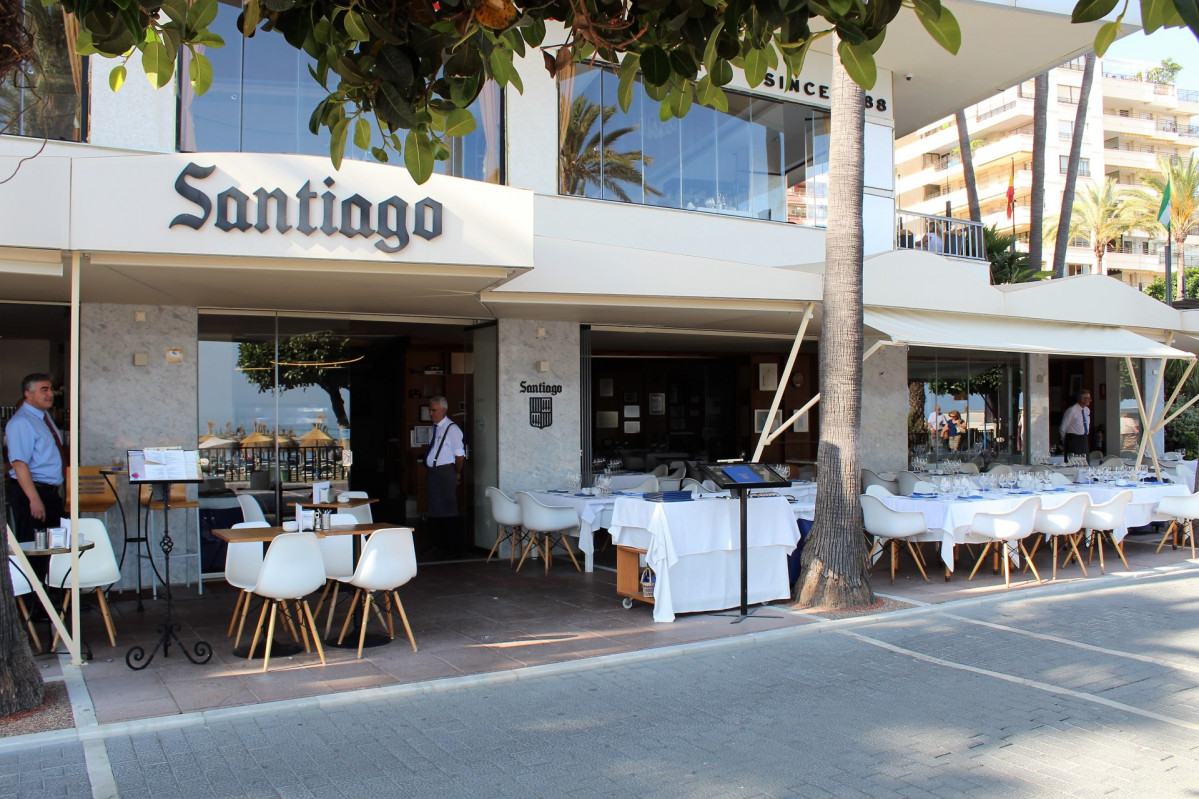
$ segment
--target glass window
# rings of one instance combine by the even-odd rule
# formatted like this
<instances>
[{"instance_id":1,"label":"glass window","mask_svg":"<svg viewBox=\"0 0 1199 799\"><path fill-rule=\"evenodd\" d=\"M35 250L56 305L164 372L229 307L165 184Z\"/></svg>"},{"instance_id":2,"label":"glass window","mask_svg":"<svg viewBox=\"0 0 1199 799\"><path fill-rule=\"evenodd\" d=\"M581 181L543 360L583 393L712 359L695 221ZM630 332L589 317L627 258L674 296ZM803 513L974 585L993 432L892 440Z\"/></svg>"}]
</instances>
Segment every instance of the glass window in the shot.
<instances>
[{"instance_id":1,"label":"glass window","mask_svg":"<svg viewBox=\"0 0 1199 799\"><path fill-rule=\"evenodd\" d=\"M1080 158L1078 172L1078 176L1090 176L1090 163L1088 158ZM1069 160L1069 156L1063 155L1059 157L1059 169L1061 174L1066 174L1068 170Z\"/></svg>"},{"instance_id":2,"label":"glass window","mask_svg":"<svg viewBox=\"0 0 1199 799\"><path fill-rule=\"evenodd\" d=\"M0 86L0 133L68 141L84 141L85 99L87 59L74 53L78 26L65 24L65 13L60 5L45 6L38 0L26 0L24 7L24 22L33 38L33 53L24 69L15 70Z\"/></svg>"},{"instance_id":3,"label":"glass window","mask_svg":"<svg viewBox=\"0 0 1199 799\"><path fill-rule=\"evenodd\" d=\"M1022 462L1026 460L1023 384L1024 364L1022 356L1011 354L972 355L964 356L954 354L946 356L909 356L909 380L908 439L910 456L927 456L931 462L950 457L968 459L979 455L989 462ZM951 430L944 423L944 417L960 418L962 423Z\"/></svg>"},{"instance_id":4,"label":"glass window","mask_svg":"<svg viewBox=\"0 0 1199 799\"><path fill-rule=\"evenodd\" d=\"M225 39L226 46L204 52L213 64L214 80L209 92L197 98L186 81L181 82L180 151L185 152L250 152L328 155L330 132L324 128L315 136L308 129L309 116L326 94L309 73L310 57L290 46L280 34L260 34L248 40L237 31L236 20L241 8L221 0L217 18L209 27ZM465 137L449 139L450 159L435 163L435 172L495 183L502 182L501 149L501 91L490 81L470 109L478 122L476 130ZM357 148L350 137L344 157L360 160L373 160L370 151ZM375 129L371 146L380 146L383 137ZM186 74L190 53L184 51L181 73Z\"/></svg>"},{"instance_id":5,"label":"glass window","mask_svg":"<svg viewBox=\"0 0 1199 799\"><path fill-rule=\"evenodd\" d=\"M643 90L635 92L628 113L620 111L617 96L618 78L609 69L580 66L559 75L559 109L560 127L559 190L561 194L794 222L821 226L827 218L828 114L818 109L728 92L730 109L726 114L696 105L684 119L659 120L658 104L648 99Z\"/></svg>"}]
</instances>

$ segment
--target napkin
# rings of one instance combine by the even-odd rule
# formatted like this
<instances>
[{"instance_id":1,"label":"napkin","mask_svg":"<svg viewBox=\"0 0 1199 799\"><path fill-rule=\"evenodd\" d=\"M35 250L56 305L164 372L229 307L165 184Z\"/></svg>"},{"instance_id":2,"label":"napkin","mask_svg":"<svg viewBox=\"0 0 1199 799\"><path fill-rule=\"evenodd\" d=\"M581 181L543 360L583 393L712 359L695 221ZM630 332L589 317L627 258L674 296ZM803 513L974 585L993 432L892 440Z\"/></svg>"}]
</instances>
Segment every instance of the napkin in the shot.
<instances>
[{"instance_id":1,"label":"napkin","mask_svg":"<svg viewBox=\"0 0 1199 799\"><path fill-rule=\"evenodd\" d=\"M568 490L562 489L548 489L546 493L570 493Z\"/></svg>"},{"instance_id":2,"label":"napkin","mask_svg":"<svg viewBox=\"0 0 1199 799\"><path fill-rule=\"evenodd\" d=\"M1024 490L1013 490L1009 492L1010 494L1023 495L1030 495L1034 493L1034 492L1028 490Z\"/></svg>"},{"instance_id":3,"label":"napkin","mask_svg":"<svg viewBox=\"0 0 1199 799\"><path fill-rule=\"evenodd\" d=\"M909 497L916 498L933 498L937 495L934 493L919 493L913 492Z\"/></svg>"},{"instance_id":4,"label":"napkin","mask_svg":"<svg viewBox=\"0 0 1199 799\"><path fill-rule=\"evenodd\" d=\"M969 496L962 497L962 499L969 500L980 500L984 498L982 495L967 495Z\"/></svg>"},{"instance_id":5,"label":"napkin","mask_svg":"<svg viewBox=\"0 0 1199 799\"><path fill-rule=\"evenodd\" d=\"M574 496L579 497L588 497L592 495L582 492L578 492L573 494Z\"/></svg>"},{"instance_id":6,"label":"napkin","mask_svg":"<svg viewBox=\"0 0 1199 799\"><path fill-rule=\"evenodd\" d=\"M1053 487L1045 489L1044 488L1044 492L1063 492L1067 489L1060 487Z\"/></svg>"}]
</instances>

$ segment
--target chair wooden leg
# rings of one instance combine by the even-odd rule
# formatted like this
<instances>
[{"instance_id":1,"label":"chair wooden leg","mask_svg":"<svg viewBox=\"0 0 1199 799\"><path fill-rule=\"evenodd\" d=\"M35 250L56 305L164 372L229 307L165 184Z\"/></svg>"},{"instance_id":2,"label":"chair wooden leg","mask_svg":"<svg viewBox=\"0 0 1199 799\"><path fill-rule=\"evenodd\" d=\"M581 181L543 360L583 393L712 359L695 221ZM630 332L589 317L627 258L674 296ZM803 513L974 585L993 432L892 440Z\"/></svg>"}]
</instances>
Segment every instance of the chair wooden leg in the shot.
<instances>
[{"instance_id":1,"label":"chair wooden leg","mask_svg":"<svg viewBox=\"0 0 1199 799\"><path fill-rule=\"evenodd\" d=\"M244 630L245 623L252 600L252 595L250 591L245 591L240 618L238 623L234 646L235 650L239 646L240 640Z\"/></svg>"},{"instance_id":2,"label":"chair wooden leg","mask_svg":"<svg viewBox=\"0 0 1199 799\"><path fill-rule=\"evenodd\" d=\"M1112 547L1124 565L1127 571L1132 571L1125 557L1123 550L1123 542L1116 542L1114 536L1114 531L1112 531Z\"/></svg>"},{"instance_id":3,"label":"chair wooden leg","mask_svg":"<svg viewBox=\"0 0 1199 799\"><path fill-rule=\"evenodd\" d=\"M930 582L926 572L920 555L913 542L909 541L908 540L907 545L922 576L926 582Z\"/></svg>"},{"instance_id":4,"label":"chair wooden leg","mask_svg":"<svg viewBox=\"0 0 1199 799\"><path fill-rule=\"evenodd\" d=\"M374 614L384 631L387 631L389 627L388 621L380 608L377 602L372 607ZM395 638L393 634L391 638Z\"/></svg>"},{"instance_id":5,"label":"chair wooden leg","mask_svg":"<svg viewBox=\"0 0 1199 799\"><path fill-rule=\"evenodd\" d=\"M60 614L60 618L65 625L72 595L71 592L67 592L64 597ZM59 639L59 634L56 627L50 646L51 651L56 651Z\"/></svg>"},{"instance_id":6,"label":"chair wooden leg","mask_svg":"<svg viewBox=\"0 0 1199 799\"><path fill-rule=\"evenodd\" d=\"M392 599L390 593L386 592L384 594L385 610L384 614L387 623L386 625L391 639L394 640L395 636L394 627L394 613L392 607Z\"/></svg>"},{"instance_id":7,"label":"chair wooden leg","mask_svg":"<svg viewBox=\"0 0 1199 799\"><path fill-rule=\"evenodd\" d=\"M577 571L581 573L581 568L573 552L573 548L569 542L569 536L561 533L559 540L563 545L575 566Z\"/></svg>"},{"instance_id":8,"label":"chair wooden leg","mask_svg":"<svg viewBox=\"0 0 1199 799\"><path fill-rule=\"evenodd\" d=\"M97 588L96 591L98 604L106 627L111 646L115 647L115 627L103 588Z\"/></svg>"},{"instance_id":9,"label":"chair wooden leg","mask_svg":"<svg viewBox=\"0 0 1199 799\"><path fill-rule=\"evenodd\" d=\"M898 540L893 538L890 542L890 572L891 584L894 585L895 578L897 570L898 548Z\"/></svg>"},{"instance_id":10,"label":"chair wooden leg","mask_svg":"<svg viewBox=\"0 0 1199 799\"><path fill-rule=\"evenodd\" d=\"M513 535L512 528L505 525L501 525L489 554L486 559L485 563L490 563L490 561L497 551L499 546L503 541L511 539Z\"/></svg>"},{"instance_id":11,"label":"chair wooden leg","mask_svg":"<svg viewBox=\"0 0 1199 799\"><path fill-rule=\"evenodd\" d=\"M1021 541L1018 546L1026 561L1029 569L1030 568L1039 584L1043 582L1035 565L1032 561L1031 557Z\"/></svg>"},{"instance_id":12,"label":"chair wooden leg","mask_svg":"<svg viewBox=\"0 0 1199 799\"><path fill-rule=\"evenodd\" d=\"M1161 540L1154 554L1159 554L1164 546L1167 540L1174 538L1172 549L1176 548L1177 540L1177 532L1178 522L1176 519L1171 522Z\"/></svg>"},{"instance_id":13,"label":"chair wooden leg","mask_svg":"<svg viewBox=\"0 0 1199 799\"><path fill-rule=\"evenodd\" d=\"M1188 536L1190 541L1192 553L1192 559L1199 557L1196 553L1196 544L1195 537L1194 520L1187 519Z\"/></svg>"},{"instance_id":14,"label":"chair wooden leg","mask_svg":"<svg viewBox=\"0 0 1199 799\"><path fill-rule=\"evenodd\" d=\"M1104 533L1101 531L1093 531L1093 535L1098 549L1101 570L1101 574L1105 574L1105 560L1103 542Z\"/></svg>"},{"instance_id":15,"label":"chair wooden leg","mask_svg":"<svg viewBox=\"0 0 1199 799\"><path fill-rule=\"evenodd\" d=\"M229 627L226 637L232 637L237 626L241 608L246 599L247 592L243 589L239 589L234 609L233 610Z\"/></svg>"},{"instance_id":16,"label":"chair wooden leg","mask_svg":"<svg viewBox=\"0 0 1199 799\"><path fill-rule=\"evenodd\" d=\"M1007 548L1001 544L998 549L1002 558L1003 568L1005 583L1005 588L1010 588L1010 559L1006 551L1003 551Z\"/></svg>"},{"instance_id":17,"label":"chair wooden leg","mask_svg":"<svg viewBox=\"0 0 1199 799\"><path fill-rule=\"evenodd\" d=\"M313 640L320 658L322 665L326 665L326 660L321 641L317 631L317 627L315 617L311 609L306 600L300 600L308 620L309 627L311 631Z\"/></svg>"},{"instance_id":18,"label":"chair wooden leg","mask_svg":"<svg viewBox=\"0 0 1199 799\"><path fill-rule=\"evenodd\" d=\"M1056 581L1056 574L1058 566L1058 536L1054 535L1052 538L1052 574L1051 581Z\"/></svg>"},{"instance_id":19,"label":"chair wooden leg","mask_svg":"<svg viewBox=\"0 0 1199 799\"><path fill-rule=\"evenodd\" d=\"M277 602L270 601L271 611L264 653L264 662L262 671L265 673L268 669L272 646L276 620Z\"/></svg>"},{"instance_id":20,"label":"chair wooden leg","mask_svg":"<svg viewBox=\"0 0 1199 799\"><path fill-rule=\"evenodd\" d=\"M394 599L395 605L400 617L411 645L414 652L418 651L414 636L401 601L397 591L393 590L391 593Z\"/></svg>"},{"instance_id":21,"label":"chair wooden leg","mask_svg":"<svg viewBox=\"0 0 1199 799\"><path fill-rule=\"evenodd\" d=\"M22 596L17 596L16 601L21 617L23 623L27 629L37 653L42 653L43 651L39 636L34 625L27 607Z\"/></svg>"},{"instance_id":22,"label":"chair wooden leg","mask_svg":"<svg viewBox=\"0 0 1199 799\"><path fill-rule=\"evenodd\" d=\"M357 589L352 600L337 641L338 646L342 643L359 602L362 593L362 589Z\"/></svg>"},{"instance_id":23,"label":"chair wooden leg","mask_svg":"<svg viewBox=\"0 0 1199 799\"><path fill-rule=\"evenodd\" d=\"M261 634L264 621L267 613L268 607L272 604L270 600L264 600L254 634L247 658L252 660Z\"/></svg>"},{"instance_id":24,"label":"chair wooden leg","mask_svg":"<svg viewBox=\"0 0 1199 799\"><path fill-rule=\"evenodd\" d=\"M315 614L319 616L330 590L338 581L328 578L327 579L317 604Z\"/></svg>"},{"instance_id":25,"label":"chair wooden leg","mask_svg":"<svg viewBox=\"0 0 1199 799\"><path fill-rule=\"evenodd\" d=\"M541 537L543 548L542 556L544 563L545 574L547 575L551 564L551 557L552 537L552 533L546 533Z\"/></svg>"},{"instance_id":26,"label":"chair wooden leg","mask_svg":"<svg viewBox=\"0 0 1199 799\"><path fill-rule=\"evenodd\" d=\"M1088 577L1087 570L1077 546L1078 542L1081 538L1081 534L1075 534L1068 537L1068 540L1073 551L1072 555L1068 556L1063 566L1069 563L1071 556L1078 561L1084 577Z\"/></svg>"},{"instance_id":27,"label":"chair wooden leg","mask_svg":"<svg viewBox=\"0 0 1199 799\"><path fill-rule=\"evenodd\" d=\"M369 614L371 603L371 592L365 592L365 596L363 609L362 622L359 633L359 639L357 657L361 660L364 645L366 630L368 624Z\"/></svg>"},{"instance_id":28,"label":"chair wooden leg","mask_svg":"<svg viewBox=\"0 0 1199 799\"><path fill-rule=\"evenodd\" d=\"M532 548L536 542L536 533L530 533L519 561L516 566L515 571L519 572ZM540 545L538 543L538 549L540 549Z\"/></svg>"},{"instance_id":29,"label":"chair wooden leg","mask_svg":"<svg viewBox=\"0 0 1199 799\"><path fill-rule=\"evenodd\" d=\"M981 566L984 562L988 553L994 542L987 542L982 551L974 567L969 576L968 580L972 580Z\"/></svg>"},{"instance_id":30,"label":"chair wooden leg","mask_svg":"<svg viewBox=\"0 0 1199 799\"><path fill-rule=\"evenodd\" d=\"M330 602L324 634L326 638L330 635L331 626L339 590L340 582L335 580L333 587L333 594ZM314 615L319 616L319 608Z\"/></svg>"},{"instance_id":31,"label":"chair wooden leg","mask_svg":"<svg viewBox=\"0 0 1199 799\"><path fill-rule=\"evenodd\" d=\"M305 623L304 615L302 614L299 600L294 600L295 621L298 621L298 625L293 622L293 626L298 627L302 644L306 653L311 652L311 647L308 641L308 629ZM290 618L292 614L292 610L288 606L285 600L282 604L283 612Z\"/></svg>"}]
</instances>

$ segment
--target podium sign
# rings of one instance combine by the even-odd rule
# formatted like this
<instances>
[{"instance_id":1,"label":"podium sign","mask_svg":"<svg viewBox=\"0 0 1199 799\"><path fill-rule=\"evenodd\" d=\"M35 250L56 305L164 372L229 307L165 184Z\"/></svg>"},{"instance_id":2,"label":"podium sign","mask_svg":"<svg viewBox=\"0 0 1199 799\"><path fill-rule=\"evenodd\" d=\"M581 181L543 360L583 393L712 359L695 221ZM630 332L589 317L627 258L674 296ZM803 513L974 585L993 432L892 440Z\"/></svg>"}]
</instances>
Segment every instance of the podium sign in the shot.
<instances>
[{"instance_id":1,"label":"podium sign","mask_svg":"<svg viewBox=\"0 0 1199 799\"><path fill-rule=\"evenodd\" d=\"M790 487L790 480L781 476L764 463L738 463L702 463L697 465L706 479L712 480L718 489L734 491L745 489Z\"/></svg>"}]
</instances>

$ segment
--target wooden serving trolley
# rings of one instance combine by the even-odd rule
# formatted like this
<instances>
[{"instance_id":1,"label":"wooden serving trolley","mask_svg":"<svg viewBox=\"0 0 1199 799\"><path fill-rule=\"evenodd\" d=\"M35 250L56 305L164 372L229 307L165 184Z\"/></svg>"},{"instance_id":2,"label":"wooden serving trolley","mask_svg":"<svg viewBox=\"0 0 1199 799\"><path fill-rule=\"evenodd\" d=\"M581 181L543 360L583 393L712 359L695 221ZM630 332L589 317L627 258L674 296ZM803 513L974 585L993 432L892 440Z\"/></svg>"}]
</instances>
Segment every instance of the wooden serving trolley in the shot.
<instances>
[{"instance_id":1,"label":"wooden serving trolley","mask_svg":"<svg viewBox=\"0 0 1199 799\"><path fill-rule=\"evenodd\" d=\"M654 597L644 595L641 586L641 556L645 555L645 550L618 545L616 557L617 593L624 598L622 603L625 609L631 608L635 600L653 605L655 601Z\"/></svg>"}]
</instances>

